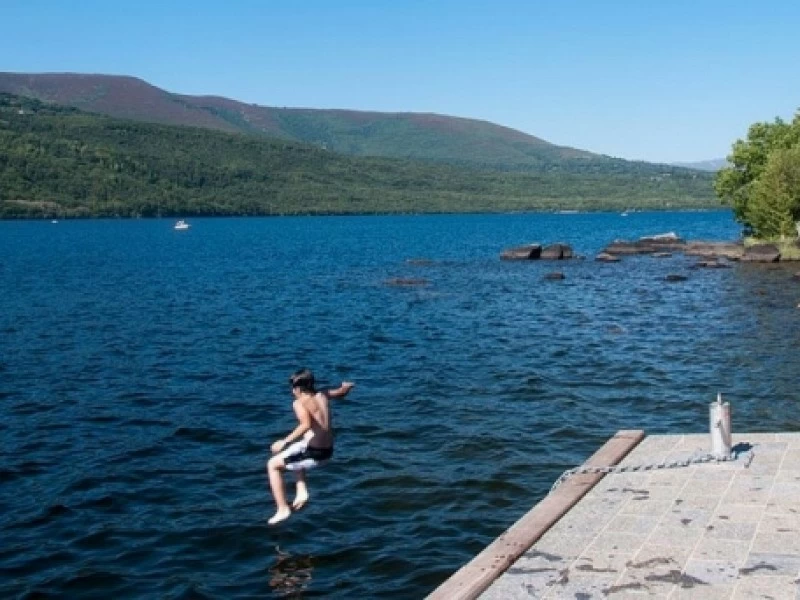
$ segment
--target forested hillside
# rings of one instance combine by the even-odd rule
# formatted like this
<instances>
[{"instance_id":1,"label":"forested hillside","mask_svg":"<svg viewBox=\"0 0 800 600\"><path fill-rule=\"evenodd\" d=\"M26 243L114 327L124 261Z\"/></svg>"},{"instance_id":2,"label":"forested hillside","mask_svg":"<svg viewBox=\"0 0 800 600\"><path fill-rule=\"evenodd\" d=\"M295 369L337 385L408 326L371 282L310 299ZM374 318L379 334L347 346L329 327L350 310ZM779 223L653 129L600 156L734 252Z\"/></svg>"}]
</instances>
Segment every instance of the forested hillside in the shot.
<instances>
[{"instance_id":1,"label":"forested hillside","mask_svg":"<svg viewBox=\"0 0 800 600\"><path fill-rule=\"evenodd\" d=\"M312 214L431 212L471 212L568 209L679 208L716 206L709 175L666 167L662 173L634 174L513 173L382 158L355 158L298 143L192 127L165 126L110 118L7 94L0 94L0 217L30 217Z\"/></svg>"},{"instance_id":2,"label":"forested hillside","mask_svg":"<svg viewBox=\"0 0 800 600\"><path fill-rule=\"evenodd\" d=\"M619 159L555 144L516 130L486 121L435 114L401 112L387 113L364 111L261 106L216 96L194 96L171 93L134 77L91 74L63 73L28 74L0 72L0 91L114 117L163 124L193 126L302 143L346 155L408 159L470 167L533 173L601 174L641 176L658 176L666 172L680 175L681 168Z\"/></svg>"}]
</instances>

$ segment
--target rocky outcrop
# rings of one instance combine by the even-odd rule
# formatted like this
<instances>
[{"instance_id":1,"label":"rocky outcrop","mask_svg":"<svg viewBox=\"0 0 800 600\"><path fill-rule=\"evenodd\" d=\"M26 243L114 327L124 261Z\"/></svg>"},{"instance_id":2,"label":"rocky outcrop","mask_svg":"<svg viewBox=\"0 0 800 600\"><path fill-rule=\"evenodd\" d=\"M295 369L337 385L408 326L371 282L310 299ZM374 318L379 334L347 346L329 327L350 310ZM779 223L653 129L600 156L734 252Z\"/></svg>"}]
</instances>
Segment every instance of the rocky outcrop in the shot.
<instances>
[{"instance_id":1,"label":"rocky outcrop","mask_svg":"<svg viewBox=\"0 0 800 600\"><path fill-rule=\"evenodd\" d=\"M563 243L554 243L544 248L541 253L541 259L559 260L570 259L574 257L572 248L568 245Z\"/></svg>"},{"instance_id":2,"label":"rocky outcrop","mask_svg":"<svg viewBox=\"0 0 800 600\"><path fill-rule=\"evenodd\" d=\"M723 242L693 241L686 244L684 252L687 255L708 258L718 258L722 257L731 260L740 260L744 252L744 245L741 243Z\"/></svg>"},{"instance_id":3,"label":"rocky outcrop","mask_svg":"<svg viewBox=\"0 0 800 600\"><path fill-rule=\"evenodd\" d=\"M530 244L525 246L513 247L502 252L501 257L502 260L534 260L540 258L542 251L542 246L539 244Z\"/></svg>"},{"instance_id":4,"label":"rocky outcrop","mask_svg":"<svg viewBox=\"0 0 800 600\"><path fill-rule=\"evenodd\" d=\"M744 262L774 263L779 261L781 256L779 249L774 244L757 244L746 248L740 260Z\"/></svg>"},{"instance_id":5,"label":"rocky outcrop","mask_svg":"<svg viewBox=\"0 0 800 600\"><path fill-rule=\"evenodd\" d=\"M730 260L740 260L746 251L742 242L684 241L674 233L670 233L644 237L636 241L616 240L604 249L603 253L611 256L624 255L648 254L656 258L665 258L671 256L675 252L681 252L687 255L716 260L722 258Z\"/></svg>"},{"instance_id":6,"label":"rocky outcrop","mask_svg":"<svg viewBox=\"0 0 800 600\"><path fill-rule=\"evenodd\" d=\"M667 242L680 242L681 238L674 232L670 232L662 234L658 234L651 236L647 236L640 238L640 241Z\"/></svg>"},{"instance_id":7,"label":"rocky outcrop","mask_svg":"<svg viewBox=\"0 0 800 600\"><path fill-rule=\"evenodd\" d=\"M782 256L781 251L776 245L764 243L746 247L742 242L686 241L673 232L642 237L635 241L615 240L603 249L594 259L599 262L619 262L621 256L640 255L649 255L655 258L668 258L674 253L682 253L688 256L695 256L703 259L692 268L728 268L731 261L770 263L788 260L797 260L797 253L790 248L786 250L788 256ZM578 258L568 244L559 242L544 247L540 244L531 244L506 249L501 255L502 260L534 260L541 259L560 260ZM800 239L794 244L800 247Z\"/></svg>"},{"instance_id":8,"label":"rocky outcrop","mask_svg":"<svg viewBox=\"0 0 800 600\"><path fill-rule=\"evenodd\" d=\"M614 255L621 255L650 254L677 251L683 251L687 243L672 232L653 236L643 237L636 241L615 240L610 245L605 248L603 252Z\"/></svg>"},{"instance_id":9,"label":"rocky outcrop","mask_svg":"<svg viewBox=\"0 0 800 600\"><path fill-rule=\"evenodd\" d=\"M540 244L532 244L510 248L505 250L501 253L501 259L506 260L561 260L574 258L574 254L572 249L569 245L562 243L554 243L543 248Z\"/></svg>"}]
</instances>

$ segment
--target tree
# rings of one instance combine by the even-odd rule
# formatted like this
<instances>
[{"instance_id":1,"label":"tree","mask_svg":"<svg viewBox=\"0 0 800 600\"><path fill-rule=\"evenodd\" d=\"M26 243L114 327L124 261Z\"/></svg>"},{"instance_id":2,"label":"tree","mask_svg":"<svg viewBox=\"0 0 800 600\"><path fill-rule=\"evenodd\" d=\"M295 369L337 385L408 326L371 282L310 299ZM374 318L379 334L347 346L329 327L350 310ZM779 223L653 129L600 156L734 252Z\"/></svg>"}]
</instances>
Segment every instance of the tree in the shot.
<instances>
[{"instance_id":1,"label":"tree","mask_svg":"<svg viewBox=\"0 0 800 600\"><path fill-rule=\"evenodd\" d=\"M766 231L774 231L766 223L774 221L775 217L765 222L764 217L771 210L768 206L771 202L767 194L776 191L780 188L781 172L785 174L792 160L787 157L776 159L770 175L771 183L759 184L759 180L766 172L772 155L788 150L800 144L800 110L789 124L778 118L774 123L756 123L749 128L746 140L736 140L727 161L733 166L722 169L717 174L713 185L718 197L733 208L735 218L758 236L769 237ZM759 206L750 206L757 194ZM763 226L767 228L763 233L758 228ZM775 211L782 211L778 207L774 206Z\"/></svg>"},{"instance_id":2,"label":"tree","mask_svg":"<svg viewBox=\"0 0 800 600\"><path fill-rule=\"evenodd\" d=\"M747 207L746 218L761 238L781 238L794 237L796 233L795 223L800 219L800 142L789 149L780 149L771 153L760 177L753 183L751 199Z\"/></svg>"}]
</instances>

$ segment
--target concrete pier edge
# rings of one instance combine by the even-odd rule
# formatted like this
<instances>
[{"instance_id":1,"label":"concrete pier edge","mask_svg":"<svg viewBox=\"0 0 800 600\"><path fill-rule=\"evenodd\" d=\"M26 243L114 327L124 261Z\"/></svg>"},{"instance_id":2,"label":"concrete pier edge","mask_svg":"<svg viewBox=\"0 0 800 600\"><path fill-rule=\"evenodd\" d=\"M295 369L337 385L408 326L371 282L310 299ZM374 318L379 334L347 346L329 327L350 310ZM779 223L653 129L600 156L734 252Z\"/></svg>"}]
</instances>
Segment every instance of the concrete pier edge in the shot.
<instances>
[{"instance_id":1,"label":"concrete pier edge","mask_svg":"<svg viewBox=\"0 0 800 600\"><path fill-rule=\"evenodd\" d=\"M451 576L428 596L428 600L473 600L479 596L550 528L602 479L603 473L573 475L536 505L474 558ZM620 430L587 460L583 465L592 467L613 466L622 461L645 437L644 430Z\"/></svg>"}]
</instances>

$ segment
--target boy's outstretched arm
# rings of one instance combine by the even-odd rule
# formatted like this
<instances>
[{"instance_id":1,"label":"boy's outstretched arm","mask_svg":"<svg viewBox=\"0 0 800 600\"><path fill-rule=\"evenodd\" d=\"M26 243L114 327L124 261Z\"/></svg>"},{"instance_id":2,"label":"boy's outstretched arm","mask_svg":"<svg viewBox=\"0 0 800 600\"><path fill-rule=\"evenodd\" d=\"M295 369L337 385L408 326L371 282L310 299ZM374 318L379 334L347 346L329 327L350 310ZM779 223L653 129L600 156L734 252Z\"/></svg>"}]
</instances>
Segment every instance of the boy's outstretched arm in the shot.
<instances>
[{"instance_id":1,"label":"boy's outstretched arm","mask_svg":"<svg viewBox=\"0 0 800 600\"><path fill-rule=\"evenodd\" d=\"M337 388L326 391L328 396L334 398L340 398L346 396L349 392L354 386L354 383L345 381Z\"/></svg>"}]
</instances>

